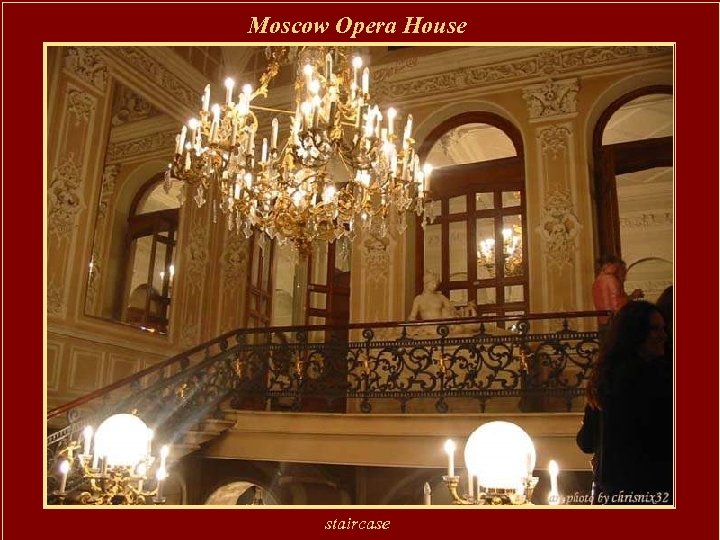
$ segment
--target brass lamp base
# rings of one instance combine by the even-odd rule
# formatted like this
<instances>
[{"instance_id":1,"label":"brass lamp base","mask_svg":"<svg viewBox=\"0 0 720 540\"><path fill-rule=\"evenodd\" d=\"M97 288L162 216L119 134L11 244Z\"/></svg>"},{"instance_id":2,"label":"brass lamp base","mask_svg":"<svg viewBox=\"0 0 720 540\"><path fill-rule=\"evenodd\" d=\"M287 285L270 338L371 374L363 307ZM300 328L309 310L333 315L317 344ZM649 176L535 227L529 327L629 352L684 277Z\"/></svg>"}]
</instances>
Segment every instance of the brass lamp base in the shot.
<instances>
[{"instance_id":1,"label":"brass lamp base","mask_svg":"<svg viewBox=\"0 0 720 540\"><path fill-rule=\"evenodd\" d=\"M458 488L460 480L460 476L443 476L443 480L448 487L452 500L452 504L459 505L515 505L532 504L531 501L534 489L538 482L538 477L530 477L526 478L523 484L523 490L520 492L514 489L480 488L478 494L467 494L461 496L458 492Z\"/></svg>"}]
</instances>

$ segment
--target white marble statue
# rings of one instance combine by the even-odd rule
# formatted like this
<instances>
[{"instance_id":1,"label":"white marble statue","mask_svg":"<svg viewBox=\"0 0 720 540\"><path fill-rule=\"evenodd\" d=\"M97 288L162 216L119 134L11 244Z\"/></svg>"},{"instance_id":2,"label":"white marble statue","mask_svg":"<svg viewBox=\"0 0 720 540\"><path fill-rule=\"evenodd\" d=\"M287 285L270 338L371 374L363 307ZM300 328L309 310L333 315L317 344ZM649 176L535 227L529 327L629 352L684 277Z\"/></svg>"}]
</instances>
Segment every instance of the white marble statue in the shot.
<instances>
[{"instance_id":1,"label":"white marble statue","mask_svg":"<svg viewBox=\"0 0 720 540\"><path fill-rule=\"evenodd\" d=\"M431 272L427 272L424 276L424 285L423 292L415 297L408 320L427 320L453 318L457 315L449 299L441 294L437 289L439 282L437 276Z\"/></svg>"}]
</instances>

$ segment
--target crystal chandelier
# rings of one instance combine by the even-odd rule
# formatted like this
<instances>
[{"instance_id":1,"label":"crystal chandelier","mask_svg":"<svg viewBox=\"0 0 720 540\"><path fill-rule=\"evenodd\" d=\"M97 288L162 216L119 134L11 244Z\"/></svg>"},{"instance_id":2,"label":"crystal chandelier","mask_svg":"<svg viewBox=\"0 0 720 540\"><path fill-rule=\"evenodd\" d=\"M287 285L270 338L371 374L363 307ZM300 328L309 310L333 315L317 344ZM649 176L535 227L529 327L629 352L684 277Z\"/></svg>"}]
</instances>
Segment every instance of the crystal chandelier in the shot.
<instances>
[{"instance_id":1,"label":"crystal chandelier","mask_svg":"<svg viewBox=\"0 0 720 540\"><path fill-rule=\"evenodd\" d=\"M212 198L213 218L217 220L218 208L226 220L228 229L242 231L248 238L256 228L282 244L289 242L306 254L314 242L331 242L342 237L353 238L360 228L383 237L392 229L404 232L407 210L423 215L426 183L431 167L421 167L412 136L412 116L408 114L402 126L396 110L390 107L383 112L371 98L369 90L369 70L358 55L350 59L349 47L273 47L265 50L270 61L256 90L247 84L236 94L234 81L227 78L224 103L210 106L210 85L206 86L199 118L190 120L177 137L174 159L166 174L167 186L173 177L183 182L182 204L186 196L192 196L199 208ZM269 84L287 60L297 60L294 111L281 111L255 105L257 97L267 97ZM279 143L280 115L289 117L288 138ZM260 113L276 113L269 127L261 128Z\"/></svg>"},{"instance_id":2,"label":"crystal chandelier","mask_svg":"<svg viewBox=\"0 0 720 540\"><path fill-rule=\"evenodd\" d=\"M504 273L506 277L514 276L522 274L523 253L522 252L522 227L515 224L502 230L503 242L503 260ZM478 246L477 255L478 264L484 266L491 276L495 276L495 238L487 238L480 241Z\"/></svg>"}]
</instances>

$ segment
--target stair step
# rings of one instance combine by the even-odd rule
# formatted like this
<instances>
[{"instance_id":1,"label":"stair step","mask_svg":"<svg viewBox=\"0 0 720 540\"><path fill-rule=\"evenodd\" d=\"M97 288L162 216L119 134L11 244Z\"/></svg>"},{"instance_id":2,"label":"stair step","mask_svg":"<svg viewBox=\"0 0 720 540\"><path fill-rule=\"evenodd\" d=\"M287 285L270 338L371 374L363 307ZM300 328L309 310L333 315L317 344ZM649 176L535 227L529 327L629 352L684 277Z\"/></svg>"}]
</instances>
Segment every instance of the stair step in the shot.
<instances>
[{"instance_id":1,"label":"stair step","mask_svg":"<svg viewBox=\"0 0 720 540\"><path fill-rule=\"evenodd\" d=\"M184 444L195 445L199 446L210 440L216 438L219 434L219 432L213 431L202 431L190 430L185 432L182 439Z\"/></svg>"},{"instance_id":2,"label":"stair step","mask_svg":"<svg viewBox=\"0 0 720 540\"><path fill-rule=\"evenodd\" d=\"M201 427L200 431L219 433L221 433L234 426L236 422L232 420L214 419L207 419L201 422Z\"/></svg>"},{"instance_id":3,"label":"stair step","mask_svg":"<svg viewBox=\"0 0 720 540\"><path fill-rule=\"evenodd\" d=\"M184 456L189 454L199 449L201 445L184 442L178 442L171 445L168 460L171 461L176 461Z\"/></svg>"}]
</instances>

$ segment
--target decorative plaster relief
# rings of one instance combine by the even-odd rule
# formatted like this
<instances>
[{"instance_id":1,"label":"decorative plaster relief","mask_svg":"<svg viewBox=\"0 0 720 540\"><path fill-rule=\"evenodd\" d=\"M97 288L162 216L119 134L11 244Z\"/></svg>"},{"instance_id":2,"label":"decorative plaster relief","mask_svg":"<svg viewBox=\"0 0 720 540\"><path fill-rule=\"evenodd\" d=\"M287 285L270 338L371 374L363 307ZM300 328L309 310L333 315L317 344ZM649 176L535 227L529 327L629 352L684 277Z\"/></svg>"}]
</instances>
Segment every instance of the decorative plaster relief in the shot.
<instances>
[{"instance_id":1,"label":"decorative plaster relief","mask_svg":"<svg viewBox=\"0 0 720 540\"><path fill-rule=\"evenodd\" d=\"M130 122L146 119L161 114L152 104L145 99L123 85L116 84L115 98L113 103L111 124L117 126Z\"/></svg>"},{"instance_id":2,"label":"decorative plaster relief","mask_svg":"<svg viewBox=\"0 0 720 540\"><path fill-rule=\"evenodd\" d=\"M547 255L549 265L561 269L564 264L572 264L573 258L573 253L577 248L575 240L582 227L574 212L569 190L558 189L548 195L545 202L542 221L536 229L540 234L544 242L544 250Z\"/></svg>"},{"instance_id":3,"label":"decorative plaster relief","mask_svg":"<svg viewBox=\"0 0 720 540\"><path fill-rule=\"evenodd\" d=\"M371 233L363 242L364 265L367 271L366 275L368 282L378 283L387 280L390 263L390 256L388 252L389 239L386 237L379 237Z\"/></svg>"},{"instance_id":4,"label":"decorative plaster relief","mask_svg":"<svg viewBox=\"0 0 720 540\"><path fill-rule=\"evenodd\" d=\"M53 171L51 181L48 187L48 232L59 238L67 238L76 225L77 215L84 206L80 189L80 175L79 166L74 160L73 154L71 152L65 161Z\"/></svg>"},{"instance_id":5,"label":"decorative plaster relief","mask_svg":"<svg viewBox=\"0 0 720 540\"><path fill-rule=\"evenodd\" d=\"M47 290L47 311L49 315L57 315L64 312L64 299L63 288L53 283L48 283Z\"/></svg>"},{"instance_id":6,"label":"decorative plaster relief","mask_svg":"<svg viewBox=\"0 0 720 540\"><path fill-rule=\"evenodd\" d=\"M540 142L541 149L544 155L550 155L553 159L557 158L560 151L567 149L571 132L568 128L554 125L552 125L540 130L539 129L537 136Z\"/></svg>"},{"instance_id":7,"label":"decorative plaster relief","mask_svg":"<svg viewBox=\"0 0 720 540\"><path fill-rule=\"evenodd\" d=\"M560 50L549 49L544 51L543 51L536 57L538 74L539 73L550 76L555 75L562 69L562 56Z\"/></svg>"},{"instance_id":8,"label":"decorative plaster relief","mask_svg":"<svg viewBox=\"0 0 720 540\"><path fill-rule=\"evenodd\" d=\"M372 73L372 80L373 84L377 84L385 80L390 78L399 73L418 64L418 57L410 57L393 63L385 67L379 68Z\"/></svg>"},{"instance_id":9,"label":"decorative plaster relief","mask_svg":"<svg viewBox=\"0 0 720 540\"><path fill-rule=\"evenodd\" d=\"M148 55L145 51L137 47L113 47L109 53L116 55L133 67L137 70L139 74L145 75L152 83L161 87L180 102L188 107L192 110L196 108L198 100L197 92L176 75L168 70L156 60Z\"/></svg>"},{"instance_id":10,"label":"decorative plaster relief","mask_svg":"<svg viewBox=\"0 0 720 540\"><path fill-rule=\"evenodd\" d=\"M108 205L114 191L115 184L115 180L120 169L120 166L116 164L113 164L104 166L103 177L101 188L100 199L98 207L98 220L102 221L106 216Z\"/></svg>"},{"instance_id":11,"label":"decorative plaster relief","mask_svg":"<svg viewBox=\"0 0 720 540\"><path fill-rule=\"evenodd\" d=\"M207 242L208 238L208 232L201 219L196 219L193 224L191 229L189 242L185 249L185 255L187 279L188 286L192 290L199 291L205 277L208 254Z\"/></svg>"},{"instance_id":12,"label":"decorative plaster relief","mask_svg":"<svg viewBox=\"0 0 720 540\"><path fill-rule=\"evenodd\" d=\"M248 242L245 237L234 231L229 231L228 238L221 259L221 264L223 268L224 282L224 289L227 291L236 292L240 290L246 275L246 264L247 258Z\"/></svg>"},{"instance_id":13,"label":"decorative plaster relief","mask_svg":"<svg viewBox=\"0 0 720 540\"><path fill-rule=\"evenodd\" d=\"M104 59L99 51L97 47L71 47L66 50L65 61L65 70L70 74L102 91L106 89L108 78L108 70Z\"/></svg>"},{"instance_id":14,"label":"decorative plaster relief","mask_svg":"<svg viewBox=\"0 0 720 540\"><path fill-rule=\"evenodd\" d=\"M667 212L663 213L644 213L638 216L631 216L620 218L620 224L621 228L632 229L638 228L643 229L653 228L659 225L672 225L673 221L673 216L672 212Z\"/></svg>"},{"instance_id":15,"label":"decorative plaster relief","mask_svg":"<svg viewBox=\"0 0 720 540\"><path fill-rule=\"evenodd\" d=\"M130 159L134 159L149 154L156 154L160 152L167 154L169 160L176 143L177 131L169 131L165 132L160 132L136 139L109 144L106 158L108 162L117 162Z\"/></svg>"},{"instance_id":16,"label":"decorative plaster relief","mask_svg":"<svg viewBox=\"0 0 720 540\"><path fill-rule=\"evenodd\" d=\"M187 323L183 324L181 334L181 344L184 346L189 348L199 343L200 337L200 327L199 323L195 322L196 323Z\"/></svg>"},{"instance_id":17,"label":"decorative plaster relief","mask_svg":"<svg viewBox=\"0 0 720 540\"><path fill-rule=\"evenodd\" d=\"M576 113L576 99L579 88L577 78L558 81L549 80L542 84L532 85L524 88L522 94L528 105L530 119L546 118L564 114Z\"/></svg>"},{"instance_id":18,"label":"decorative plaster relief","mask_svg":"<svg viewBox=\"0 0 720 540\"><path fill-rule=\"evenodd\" d=\"M68 111L74 115L75 119L75 125L78 127L81 121L88 122L90 116L95 110L97 99L86 92L78 90L68 90Z\"/></svg>"},{"instance_id":19,"label":"decorative plaster relief","mask_svg":"<svg viewBox=\"0 0 720 540\"><path fill-rule=\"evenodd\" d=\"M391 83L386 81L377 85L375 91L378 100L391 96L398 98L427 94L454 92L473 86L519 81L523 79L569 74L581 68L601 67L635 58L639 59L657 56L666 56L672 54L672 49L668 47L661 48L640 46L636 47L609 47L584 47L545 51L532 57L493 64L459 69L410 80Z\"/></svg>"}]
</instances>

